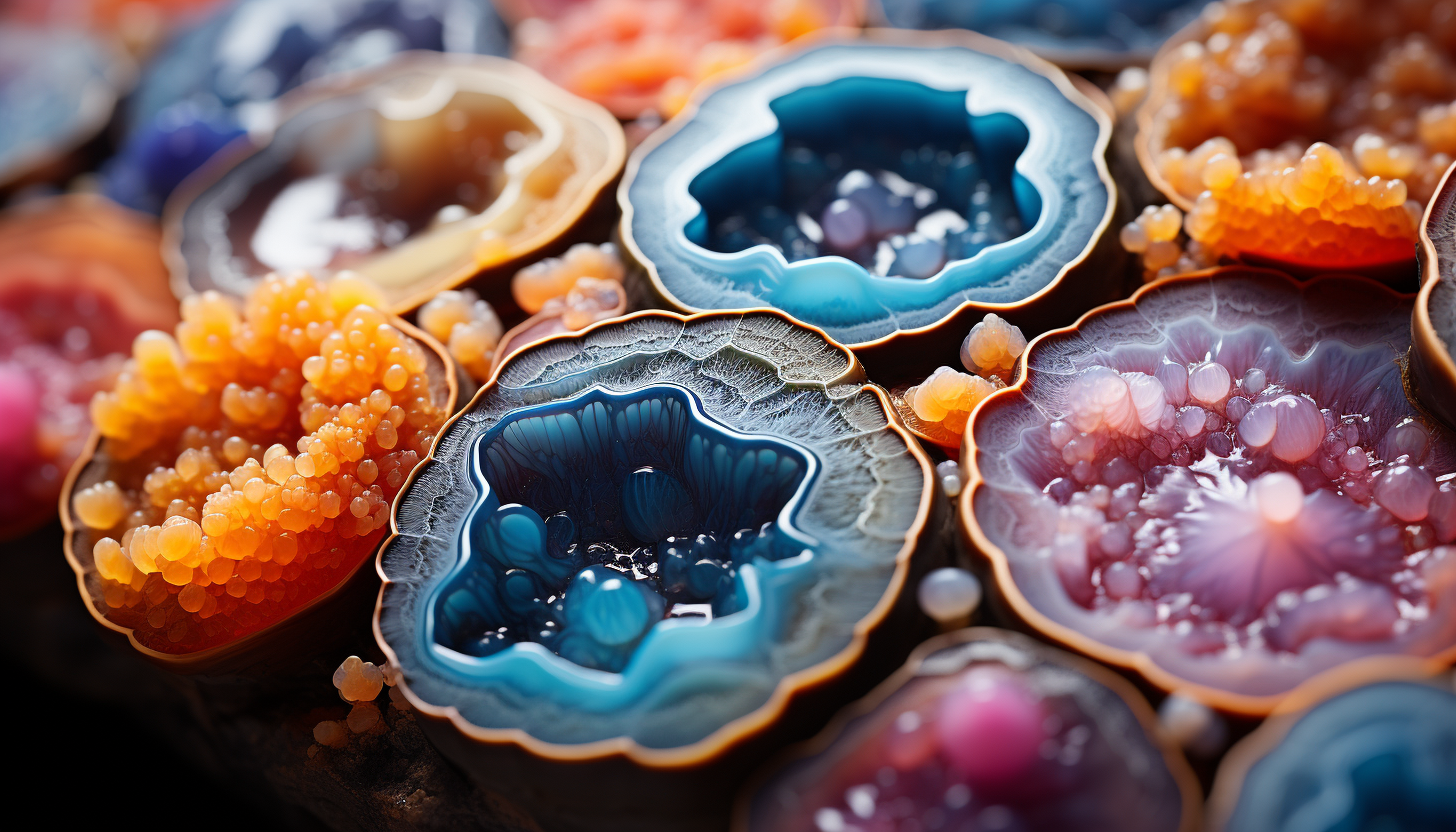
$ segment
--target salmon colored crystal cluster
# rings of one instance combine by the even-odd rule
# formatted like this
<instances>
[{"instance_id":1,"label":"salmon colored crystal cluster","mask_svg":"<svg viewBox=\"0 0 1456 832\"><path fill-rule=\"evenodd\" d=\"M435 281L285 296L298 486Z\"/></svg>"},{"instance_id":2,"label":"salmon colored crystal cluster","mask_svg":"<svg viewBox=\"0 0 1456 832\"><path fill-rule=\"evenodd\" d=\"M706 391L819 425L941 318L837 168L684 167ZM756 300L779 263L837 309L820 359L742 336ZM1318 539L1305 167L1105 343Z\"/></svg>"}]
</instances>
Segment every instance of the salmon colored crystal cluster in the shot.
<instances>
[{"instance_id":1,"label":"salmon colored crystal cluster","mask_svg":"<svg viewBox=\"0 0 1456 832\"><path fill-rule=\"evenodd\" d=\"M677 114L697 85L719 73L746 64L766 50L830 25L858 22L849 11L851 0L592 0L566 3L516 1L505 6L518 8L523 20L514 34L515 57L572 92L602 104L620 117L630 119L654 111L665 118Z\"/></svg>"},{"instance_id":2,"label":"salmon colored crystal cluster","mask_svg":"<svg viewBox=\"0 0 1456 832\"><path fill-rule=\"evenodd\" d=\"M430 446L450 404L432 381L427 350L378 308L377 289L361 279L345 275L327 281L302 275L264 279L243 305L213 292L186 298L175 337L156 330L141 334L113 392L98 394L92 405L93 422L104 440L95 461L107 464L106 479L73 494L74 516L97 533L93 555L108 618L132 630L138 643L160 652L183 653L219 646L273 624L337 584L370 554L387 530L391 500Z\"/></svg>"},{"instance_id":3,"label":"salmon colored crystal cluster","mask_svg":"<svg viewBox=\"0 0 1456 832\"><path fill-rule=\"evenodd\" d=\"M1450 3L1427 0L1235 0L1210 4L1204 12L1207 36L1181 44L1159 62L1167 90L1152 115L1150 150L1159 175L1182 197L1202 203L1189 220L1189 235L1217 249L1236 247L1281 259L1312 259L1317 266L1358 266L1391 256L1407 260L1416 234L1414 219L1456 154L1456 17Z\"/></svg>"}]
</instances>

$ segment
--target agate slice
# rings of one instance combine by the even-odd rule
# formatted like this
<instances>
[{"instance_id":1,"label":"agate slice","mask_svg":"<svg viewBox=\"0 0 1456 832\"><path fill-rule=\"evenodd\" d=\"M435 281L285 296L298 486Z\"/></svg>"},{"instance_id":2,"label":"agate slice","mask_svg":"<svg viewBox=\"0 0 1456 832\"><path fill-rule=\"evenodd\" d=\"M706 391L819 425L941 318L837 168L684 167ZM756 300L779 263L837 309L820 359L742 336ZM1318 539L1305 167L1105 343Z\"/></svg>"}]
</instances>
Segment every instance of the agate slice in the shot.
<instances>
[{"instance_id":1,"label":"agate slice","mask_svg":"<svg viewBox=\"0 0 1456 832\"><path fill-rule=\"evenodd\" d=\"M891 27L917 29L969 29L1032 49L1038 54L1064 67L1110 69L1148 61L1162 42L1195 17L1209 0L1102 0L1098 2L1052 2L1040 0L879 0L880 16Z\"/></svg>"},{"instance_id":2,"label":"agate slice","mask_svg":"<svg viewBox=\"0 0 1456 832\"><path fill-rule=\"evenodd\" d=\"M330 79L300 90L282 106L287 114L275 132L235 158L214 160L168 210L167 225L174 244L174 278L183 292L214 289L241 296L266 272L304 269L350 269L379 285L391 309L407 312L438 292L537 252L573 227L618 173L626 150L620 126L601 107L568 95L523 67L501 59L412 53L376 69Z\"/></svg>"},{"instance_id":3,"label":"agate slice","mask_svg":"<svg viewBox=\"0 0 1456 832\"><path fill-rule=\"evenodd\" d=\"M983 404L974 417L962 460L970 470L960 509L970 537L993 564L998 586L1015 613L1045 634L1106 661L1135 668L1159 686L1226 710L1264 714L1301 681L1352 659L1385 655L1411 656L1439 665L1456 653L1456 437L1410 404L1401 385L1402 363L1409 341L1410 299L1359 278L1325 278L1303 286L1276 272L1236 268L1152 283L1128 301L1093 310L1076 327L1047 333L1028 346L1026 378Z\"/></svg>"},{"instance_id":4,"label":"agate slice","mask_svg":"<svg viewBox=\"0 0 1456 832\"><path fill-rule=\"evenodd\" d=\"M302 84L332 73L357 70L382 63L401 52L414 49L504 56L507 52L507 35L489 0L314 0L303 4L284 0L245 0L233 3L173 41L150 64L127 110L127 136L119 152L103 169L105 193L130 207L156 213L177 184L246 128L264 131L274 123L273 100Z\"/></svg>"},{"instance_id":5,"label":"agate slice","mask_svg":"<svg viewBox=\"0 0 1456 832\"><path fill-rule=\"evenodd\" d=\"M40 181L65 172L65 157L96 135L107 124L118 97L131 82L133 71L118 52L107 43L67 28L0 25L0 108L6 115L0 122L0 188Z\"/></svg>"},{"instance_id":6,"label":"agate slice","mask_svg":"<svg viewBox=\"0 0 1456 832\"><path fill-rule=\"evenodd\" d=\"M622 119L674 116L684 106L695 87L721 73L747 64L768 50L816 30L831 26L858 27L864 18L865 0L546 0L500 0L503 13L515 24L512 56L576 94L601 103Z\"/></svg>"},{"instance_id":7,"label":"agate slice","mask_svg":"<svg viewBox=\"0 0 1456 832\"><path fill-rule=\"evenodd\" d=\"M685 310L774 306L856 348L883 344L900 335L942 335L948 349L988 310L1014 310L1021 323L1034 314L1064 322L1069 309L1111 298L1108 272L1085 272L1086 261L1108 225L1116 193L1102 157L1110 131L1109 120L1055 68L1004 44L967 33L910 34L885 31L858 41L829 41L791 55L745 79L718 88L639 148L620 192L624 251L640 265L643 281L664 303Z\"/></svg>"},{"instance_id":8,"label":"agate slice","mask_svg":"<svg viewBox=\"0 0 1456 832\"><path fill-rule=\"evenodd\" d=\"M1273 0L1215 4L1164 46L1152 65L1150 93L1138 115L1137 153L1149 180L1188 216L1184 225L1190 236L1216 254L1308 272L1354 271L1389 280L1411 280L1420 212L1456 151L1455 76L1456 28L1444 3L1426 0L1390 5L1367 0L1288 3Z\"/></svg>"},{"instance_id":9,"label":"agate slice","mask_svg":"<svg viewBox=\"0 0 1456 832\"><path fill-rule=\"evenodd\" d=\"M97 197L70 197L33 203L0 215L0 480L8 484L0 493L0 536L7 536L55 519L55 504L68 470L83 448L90 430L89 403L95 392L111 388L135 336L146 329L170 328L177 320L175 301L168 290L166 269L159 255L160 233L156 226Z\"/></svg>"},{"instance_id":10,"label":"agate slice","mask_svg":"<svg viewBox=\"0 0 1456 832\"><path fill-rule=\"evenodd\" d=\"M849 351L775 312L738 312L683 317L644 312L531 346L509 358L467 409L444 429L431 457L398 499L395 536L379 556L384 585L375 632L400 671L399 687L422 714L430 735L486 788L527 796L540 823L553 828L600 828L603 816L631 829L721 823L729 791L775 733L813 724L800 689L815 684L814 701L844 700L851 671L866 662L897 661L900 641L885 640L913 615L913 592L901 592L929 555L933 478L927 457L890 415L885 392L868 383ZM626 776L651 785L649 799L610 786Z\"/></svg>"},{"instance_id":11,"label":"agate slice","mask_svg":"<svg viewBox=\"0 0 1456 832\"><path fill-rule=\"evenodd\" d=\"M454 407L457 390L453 368L439 343L381 310L378 289L354 275L321 280L305 274L262 280L244 304L212 291L186 298L174 336L154 329L139 336L114 388L91 402L95 432L62 497L67 553L92 614L104 625L127 636L138 652L172 670L231 674L281 666L321 650L352 620L350 600L373 593L365 564L385 535L392 501Z\"/></svg>"},{"instance_id":12,"label":"agate slice","mask_svg":"<svg viewBox=\"0 0 1456 832\"><path fill-rule=\"evenodd\" d=\"M1304 832L1346 830L1390 830L1394 832L1431 832L1456 828L1456 766L1450 750L1456 745L1456 696L1444 685L1395 679L1366 684L1334 695L1297 714L1268 721L1232 750L1221 765L1210 802L1211 828L1217 832Z\"/></svg>"},{"instance_id":13,"label":"agate slice","mask_svg":"<svg viewBox=\"0 0 1456 832\"><path fill-rule=\"evenodd\" d=\"M1452 356L1452 344L1456 342L1456 183L1447 172L1427 209L1421 229L1421 270L1425 280L1416 301L1412 324L1409 384L1421 405L1451 426L1456 426L1456 362Z\"/></svg>"},{"instance_id":14,"label":"agate slice","mask_svg":"<svg viewBox=\"0 0 1456 832\"><path fill-rule=\"evenodd\" d=\"M978 627L937 638L918 649L903 669L846 712L800 755L775 770L741 803L736 829L762 832L930 829L1035 832L1169 832L1197 830L1200 802L1197 784L1181 753L1160 739L1152 711L1132 685L1104 669L1009 632Z\"/></svg>"}]
</instances>

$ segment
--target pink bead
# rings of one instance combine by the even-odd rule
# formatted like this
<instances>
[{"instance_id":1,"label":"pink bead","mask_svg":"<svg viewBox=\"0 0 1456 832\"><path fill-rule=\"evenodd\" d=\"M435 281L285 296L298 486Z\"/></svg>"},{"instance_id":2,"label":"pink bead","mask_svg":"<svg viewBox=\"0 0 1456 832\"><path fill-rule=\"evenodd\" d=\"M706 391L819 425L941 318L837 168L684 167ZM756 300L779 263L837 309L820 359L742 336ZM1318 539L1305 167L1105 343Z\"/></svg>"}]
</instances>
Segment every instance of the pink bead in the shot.
<instances>
[{"instance_id":1,"label":"pink bead","mask_svg":"<svg viewBox=\"0 0 1456 832\"><path fill-rule=\"evenodd\" d=\"M1283 395L1272 402L1277 425L1277 429L1270 444L1270 449L1276 457L1286 462L1296 462L1304 460L1318 449L1323 440L1326 429L1323 416L1313 402L1301 396Z\"/></svg>"},{"instance_id":2,"label":"pink bead","mask_svg":"<svg viewBox=\"0 0 1456 832\"><path fill-rule=\"evenodd\" d=\"M1047 715L1041 700L1018 678L1007 670L992 666L980 666L967 671L960 685L942 699L937 723L942 754L966 779L973 788L1009 783L1025 775L1040 758L1040 746L1046 737L1044 725Z\"/></svg>"},{"instance_id":3,"label":"pink bead","mask_svg":"<svg viewBox=\"0 0 1456 832\"><path fill-rule=\"evenodd\" d=\"M28 455L33 450L33 437L40 410L40 390L34 379L18 365L6 363L0 365L0 457L14 459Z\"/></svg>"},{"instance_id":4,"label":"pink bead","mask_svg":"<svg viewBox=\"0 0 1456 832\"><path fill-rule=\"evenodd\" d=\"M1396 517L1408 523L1418 522L1426 518L1431 500L1438 490L1435 481L1430 473L1421 468L1407 465L1398 465L1384 472L1376 482L1374 490L1375 501Z\"/></svg>"}]
</instances>

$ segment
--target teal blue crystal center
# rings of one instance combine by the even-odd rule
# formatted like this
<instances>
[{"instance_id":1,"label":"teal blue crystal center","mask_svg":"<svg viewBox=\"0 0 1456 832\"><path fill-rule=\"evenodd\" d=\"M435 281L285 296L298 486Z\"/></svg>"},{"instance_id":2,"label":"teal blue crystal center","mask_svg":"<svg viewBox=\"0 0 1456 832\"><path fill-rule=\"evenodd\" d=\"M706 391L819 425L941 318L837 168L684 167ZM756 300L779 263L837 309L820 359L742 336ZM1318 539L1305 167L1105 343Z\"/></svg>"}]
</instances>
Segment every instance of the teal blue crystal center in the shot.
<instances>
[{"instance_id":1,"label":"teal blue crystal center","mask_svg":"<svg viewBox=\"0 0 1456 832\"><path fill-rule=\"evenodd\" d=\"M739 433L706 416L693 393L672 385L654 385L624 394L592 388L574 398L518 409L475 440L468 460L477 496L459 535L461 559L430 599L425 636L430 654L453 675L463 680L510 679L518 692L579 687L582 696L600 684L617 691L649 686L661 667L717 654L728 660L758 651L779 623L776 612L813 556L815 541L796 528L793 518L819 467L814 455L779 438Z\"/></svg>"}]
</instances>

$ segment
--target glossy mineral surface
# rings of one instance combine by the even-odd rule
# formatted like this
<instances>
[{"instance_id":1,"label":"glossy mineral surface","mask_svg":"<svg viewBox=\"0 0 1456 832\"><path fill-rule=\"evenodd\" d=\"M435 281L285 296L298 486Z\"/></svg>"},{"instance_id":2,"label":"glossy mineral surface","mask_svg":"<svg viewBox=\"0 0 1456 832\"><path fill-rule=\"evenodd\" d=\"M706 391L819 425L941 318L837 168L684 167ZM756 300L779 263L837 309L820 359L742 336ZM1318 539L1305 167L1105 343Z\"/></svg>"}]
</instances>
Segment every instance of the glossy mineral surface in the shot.
<instances>
[{"instance_id":1,"label":"glossy mineral surface","mask_svg":"<svg viewBox=\"0 0 1456 832\"><path fill-rule=\"evenodd\" d=\"M819 464L801 448L777 439L739 435L708 419L690 393L665 384L618 396L594 391L562 402L515 411L478 440L471 477L482 496L460 542L465 558L456 577L442 588L436 610L435 640L454 651L484 658L523 642L534 642L583 667L622 672L645 636L663 619L722 619L751 606L752 576L739 580L740 569L750 562L771 573L765 562L802 555L813 542L793 527L793 517Z\"/></svg>"},{"instance_id":2,"label":"glossy mineral surface","mask_svg":"<svg viewBox=\"0 0 1456 832\"><path fill-rule=\"evenodd\" d=\"M31 210L10 212L0 224L0 479L10 485L0 492L0 536L53 519L56 500L66 473L82 449L92 426L88 406L93 394L111 387L136 335L147 328L174 325L176 317L158 250L160 236L155 228L96 200L74 199L32 205Z\"/></svg>"},{"instance_id":3,"label":"glossy mineral surface","mask_svg":"<svg viewBox=\"0 0 1456 832\"><path fill-rule=\"evenodd\" d=\"M968 29L1032 48L1066 66L1111 65L1148 57L1162 41L1195 16L1208 0L1102 0L1098 2L1049 2L1045 0L880 0L885 20L894 27L921 29Z\"/></svg>"},{"instance_id":4,"label":"glossy mineral surface","mask_svg":"<svg viewBox=\"0 0 1456 832\"><path fill-rule=\"evenodd\" d=\"M415 52L374 70L318 83L299 98L278 131L235 163L210 170L216 178L171 213L189 285L243 295L254 280L273 270L352 268L381 285L391 306L410 307L484 269L529 252L569 226L611 176L623 150L620 131L603 110L567 96L516 64L485 58L458 59Z\"/></svg>"},{"instance_id":5,"label":"glossy mineral surface","mask_svg":"<svg viewBox=\"0 0 1456 832\"><path fill-rule=\"evenodd\" d=\"M1179 830L1183 809L1179 786L1160 750L1139 720L1147 705L1135 712L1118 694L1066 664L1062 655L995 630L972 630L980 637L928 654L913 675L871 709L849 722L823 750L789 764L757 792L751 804L751 828L766 832L925 829L1034 832L1072 829L1140 832Z\"/></svg>"},{"instance_id":6,"label":"glossy mineral surface","mask_svg":"<svg viewBox=\"0 0 1456 832\"><path fill-rule=\"evenodd\" d=\"M563 3L550 0L512 0L503 6L525 20L514 31L513 58L535 68L570 91L603 104L619 117L632 119L650 111L667 118L681 110L695 86L714 75L746 64L767 50L825 26L858 24L857 0L589 0Z\"/></svg>"},{"instance_id":7,"label":"glossy mineral surface","mask_svg":"<svg viewBox=\"0 0 1456 832\"><path fill-rule=\"evenodd\" d=\"M1445 3L1416 0L1392 4L1327 0L1248 0L1209 5L1197 37L1161 56L1154 70L1163 89L1150 123L1150 159L1171 190L1201 204L1189 221L1190 235L1217 244L1210 231L1194 224L1222 226L1248 250L1271 254L1284 249L1277 238L1300 236L1312 251L1288 250L1290 258L1325 266L1359 266L1393 254L1409 259L1408 244L1415 239L1415 222L1456 150L1456 118L1448 107L1456 94L1450 62L1456 49L1456 26ZM1322 152L1316 163L1309 163L1312 141L1326 142L1339 153ZM1415 203L1404 217L1401 210L1408 198Z\"/></svg>"},{"instance_id":8,"label":"glossy mineral surface","mask_svg":"<svg viewBox=\"0 0 1456 832\"><path fill-rule=\"evenodd\" d=\"M1213 698L1272 696L1343 660L1379 653L1435 654L1456 643L1452 602L1456 529L1456 450L1451 433L1426 421L1404 397L1399 374L1408 339L1410 304L1363 281L1326 279L1301 290L1272 273L1231 272L1219 277L1169 280L1143 291L1134 308L1112 308L1033 347L1024 389L982 408L974 427L977 465L985 482L971 501L975 523L1006 558L1006 577L1036 615L1116 650L1147 653L1160 673L1205 685Z\"/></svg>"},{"instance_id":9,"label":"glossy mineral surface","mask_svg":"<svg viewBox=\"0 0 1456 832\"><path fill-rule=\"evenodd\" d=\"M223 645L273 624L335 585L370 555L387 529L391 499L429 448L448 406L439 359L369 304L378 302L377 291L355 276L323 281L306 276L266 279L243 305L212 292L184 300L176 337L156 330L140 335L114 390L95 397L91 416L104 441L72 495L71 510L82 528L72 543L97 607L143 646L163 653L188 653Z\"/></svg>"},{"instance_id":10,"label":"glossy mineral surface","mask_svg":"<svg viewBox=\"0 0 1456 832\"><path fill-rule=\"evenodd\" d=\"M683 320L663 315L635 316L518 353L440 439L434 457L400 498L400 534L381 554L387 580L378 625L411 693L429 707L458 709L461 722L487 729L522 729L534 740L568 745L624 736L647 748L676 748L697 742L761 707L787 674L814 667L854 645L853 631L891 586L932 484L904 434L890 425L881 395L857 381L846 352L775 314L737 313Z\"/></svg>"},{"instance_id":11,"label":"glossy mineral surface","mask_svg":"<svg viewBox=\"0 0 1456 832\"><path fill-rule=\"evenodd\" d=\"M1092 243L1108 207L1108 193L1095 160L1100 124L1078 93L1017 63L960 46L916 48L875 41L814 48L707 96L694 116L645 154L624 195L632 210L625 229L672 303L702 309L772 305L822 328L843 343L857 344L937 323L965 303L1016 303L1044 289Z\"/></svg>"},{"instance_id":12,"label":"glossy mineral surface","mask_svg":"<svg viewBox=\"0 0 1456 832\"><path fill-rule=\"evenodd\" d=\"M1322 702L1301 716L1279 743L1256 760L1244 775L1236 806L1222 829L1252 832L1291 832L1307 830L1391 830L1395 832L1434 832L1456 826L1456 767L1450 752L1456 744L1456 697L1448 690L1411 682L1384 682L1358 688Z\"/></svg>"}]
</instances>

